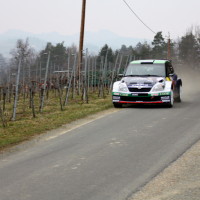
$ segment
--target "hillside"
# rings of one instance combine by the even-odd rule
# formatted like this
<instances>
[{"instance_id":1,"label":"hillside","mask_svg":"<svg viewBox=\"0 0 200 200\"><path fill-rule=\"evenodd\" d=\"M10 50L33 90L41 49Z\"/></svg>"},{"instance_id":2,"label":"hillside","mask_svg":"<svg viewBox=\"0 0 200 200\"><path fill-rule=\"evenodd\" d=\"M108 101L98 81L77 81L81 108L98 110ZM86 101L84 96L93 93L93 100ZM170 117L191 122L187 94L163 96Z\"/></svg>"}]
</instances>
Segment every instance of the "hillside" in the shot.
<instances>
[{"instance_id":1,"label":"hillside","mask_svg":"<svg viewBox=\"0 0 200 200\"><path fill-rule=\"evenodd\" d=\"M30 45L37 51L39 51L45 47L47 42L51 42L53 44L59 43L64 41L66 46L70 46L72 44L78 45L79 41L79 34L69 35L62 35L56 32L47 33L35 34L18 30L10 30L8 31L0 34L0 54L1 54L6 57L9 57L10 50L14 48L18 39L24 39L28 38L29 40ZM121 47L121 45L132 46L136 45L139 42L143 42L146 40L139 38L135 38L123 37L109 31L105 30L100 30L102 31L94 32L86 32L85 35L85 44L84 48L88 48L90 52L94 52L97 53L102 46L106 44L107 44L114 49L117 49Z\"/></svg>"}]
</instances>

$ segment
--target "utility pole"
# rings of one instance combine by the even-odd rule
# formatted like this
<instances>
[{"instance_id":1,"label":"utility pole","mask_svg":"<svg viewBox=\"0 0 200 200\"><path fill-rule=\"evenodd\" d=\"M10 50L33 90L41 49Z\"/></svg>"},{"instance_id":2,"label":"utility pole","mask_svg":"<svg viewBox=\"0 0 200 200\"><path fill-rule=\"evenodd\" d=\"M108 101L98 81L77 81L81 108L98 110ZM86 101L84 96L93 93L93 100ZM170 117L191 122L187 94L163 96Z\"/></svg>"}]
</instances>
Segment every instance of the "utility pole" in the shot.
<instances>
[{"instance_id":1,"label":"utility pole","mask_svg":"<svg viewBox=\"0 0 200 200\"><path fill-rule=\"evenodd\" d=\"M170 34L169 32L168 43L168 48L167 59L170 60L171 56L171 43Z\"/></svg>"},{"instance_id":2,"label":"utility pole","mask_svg":"<svg viewBox=\"0 0 200 200\"><path fill-rule=\"evenodd\" d=\"M80 33L79 48L79 54L78 71L77 69L78 74L78 78L80 81L80 77L81 65L82 61L83 49L84 35L85 19L86 2L86 1L87 0L82 0L82 11L81 22Z\"/></svg>"}]
</instances>

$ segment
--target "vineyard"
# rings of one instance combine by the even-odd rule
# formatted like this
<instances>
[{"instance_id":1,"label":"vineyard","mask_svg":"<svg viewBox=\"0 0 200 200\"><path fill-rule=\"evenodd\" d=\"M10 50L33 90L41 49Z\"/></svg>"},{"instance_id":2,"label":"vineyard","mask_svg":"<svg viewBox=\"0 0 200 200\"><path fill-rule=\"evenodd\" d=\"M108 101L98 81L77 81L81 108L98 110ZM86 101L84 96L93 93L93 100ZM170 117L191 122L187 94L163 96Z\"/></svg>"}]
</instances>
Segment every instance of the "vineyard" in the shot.
<instances>
[{"instance_id":1,"label":"vineyard","mask_svg":"<svg viewBox=\"0 0 200 200\"><path fill-rule=\"evenodd\" d=\"M127 65L132 59L131 55L125 55L118 52L113 60L109 60L109 48L104 52L104 56L91 55L88 50L84 50L81 65L78 64L79 58L77 50L73 48L66 49L61 43L58 50L62 50L60 54L55 54L55 48L48 44L46 49L36 56L32 52L27 42L19 41L17 48L13 53L13 57L7 72L5 80L1 79L0 96L0 148L9 144L16 143L25 140L38 133L58 127L63 124L70 122L76 119L108 108L112 106L111 97L112 83L118 79L118 74L123 73Z\"/></svg>"}]
</instances>

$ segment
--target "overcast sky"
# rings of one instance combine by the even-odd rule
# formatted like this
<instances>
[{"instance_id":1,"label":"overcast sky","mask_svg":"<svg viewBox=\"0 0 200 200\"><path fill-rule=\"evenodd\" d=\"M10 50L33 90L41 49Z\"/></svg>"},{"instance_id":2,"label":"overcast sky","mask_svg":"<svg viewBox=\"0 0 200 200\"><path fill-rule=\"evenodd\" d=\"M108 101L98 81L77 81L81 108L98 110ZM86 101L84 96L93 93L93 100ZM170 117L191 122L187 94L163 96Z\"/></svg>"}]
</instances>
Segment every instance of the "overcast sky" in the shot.
<instances>
[{"instance_id":1,"label":"overcast sky","mask_svg":"<svg viewBox=\"0 0 200 200\"><path fill-rule=\"evenodd\" d=\"M82 0L0 0L0 33L4 32L11 29L14 29L26 31L34 33L53 32L57 32L61 34L68 35L79 33L80 29L80 24ZM200 0L125 0L143 21L155 32L162 31L164 36L167 36L169 31L173 39L174 39L185 34L186 30L193 25L195 26L200 25ZM109 30L121 36L125 36L146 39L152 39L155 35L145 27L133 14L122 0L87 0L86 11L86 21L85 30L90 31Z\"/></svg>"}]
</instances>

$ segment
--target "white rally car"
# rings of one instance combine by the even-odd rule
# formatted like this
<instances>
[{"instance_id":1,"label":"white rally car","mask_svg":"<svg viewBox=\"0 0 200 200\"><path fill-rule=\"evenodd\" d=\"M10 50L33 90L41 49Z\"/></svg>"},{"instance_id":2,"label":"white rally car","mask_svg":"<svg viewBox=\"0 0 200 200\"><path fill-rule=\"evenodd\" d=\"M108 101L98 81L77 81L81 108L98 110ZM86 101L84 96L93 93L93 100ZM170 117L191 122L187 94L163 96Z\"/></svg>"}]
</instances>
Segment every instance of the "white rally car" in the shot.
<instances>
[{"instance_id":1,"label":"white rally car","mask_svg":"<svg viewBox=\"0 0 200 200\"><path fill-rule=\"evenodd\" d=\"M122 75L122 79L114 83L113 88L112 95L112 99L114 107L122 107L123 104L163 104L169 107L173 106L174 101L181 102L180 93L180 87L182 86L182 82L174 72L171 62L168 60L137 60L131 62L128 66L126 72Z\"/></svg>"}]
</instances>

